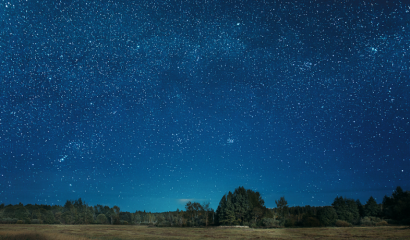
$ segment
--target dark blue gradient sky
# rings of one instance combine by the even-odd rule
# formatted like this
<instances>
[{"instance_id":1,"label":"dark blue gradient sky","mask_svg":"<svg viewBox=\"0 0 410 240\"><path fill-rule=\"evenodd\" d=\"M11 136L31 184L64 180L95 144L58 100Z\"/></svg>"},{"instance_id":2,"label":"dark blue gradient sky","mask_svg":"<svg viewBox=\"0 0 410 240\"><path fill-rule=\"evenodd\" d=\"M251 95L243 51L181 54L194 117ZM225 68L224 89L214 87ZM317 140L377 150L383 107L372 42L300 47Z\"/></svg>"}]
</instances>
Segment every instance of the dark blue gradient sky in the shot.
<instances>
[{"instance_id":1,"label":"dark blue gradient sky","mask_svg":"<svg viewBox=\"0 0 410 240\"><path fill-rule=\"evenodd\" d=\"M386 4L381 1L270 1L243 0L95 1L26 1L0 1L0 203L64 204L66 200L81 198L88 204L118 205L122 211L171 211L184 208L186 201L209 202L214 209L223 195L239 186L261 192L267 207L275 207L274 200L284 195L290 205L330 205L336 196L360 199L364 204L371 195L380 203L384 195L390 195L397 185L409 190L410 154L410 5L400 1Z\"/></svg>"}]
</instances>

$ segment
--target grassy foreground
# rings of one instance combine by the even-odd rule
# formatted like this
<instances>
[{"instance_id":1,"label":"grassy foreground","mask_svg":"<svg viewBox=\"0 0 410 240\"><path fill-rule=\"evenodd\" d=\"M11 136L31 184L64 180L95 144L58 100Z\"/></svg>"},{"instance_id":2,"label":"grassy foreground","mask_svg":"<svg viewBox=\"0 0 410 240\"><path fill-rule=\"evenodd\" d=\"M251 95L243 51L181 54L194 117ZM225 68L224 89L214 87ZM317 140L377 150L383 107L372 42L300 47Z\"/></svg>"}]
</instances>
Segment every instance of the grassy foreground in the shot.
<instances>
[{"instance_id":1,"label":"grassy foreground","mask_svg":"<svg viewBox=\"0 0 410 240\"><path fill-rule=\"evenodd\" d=\"M373 239L409 239L410 235L410 228L397 226L375 227L331 228L305 228L259 229L227 228L212 227L208 228L162 228L143 226L122 226L100 225L14 225L0 225L0 240L30 240L34 239L39 240L74 240L97 239L113 240L128 239Z\"/></svg>"}]
</instances>

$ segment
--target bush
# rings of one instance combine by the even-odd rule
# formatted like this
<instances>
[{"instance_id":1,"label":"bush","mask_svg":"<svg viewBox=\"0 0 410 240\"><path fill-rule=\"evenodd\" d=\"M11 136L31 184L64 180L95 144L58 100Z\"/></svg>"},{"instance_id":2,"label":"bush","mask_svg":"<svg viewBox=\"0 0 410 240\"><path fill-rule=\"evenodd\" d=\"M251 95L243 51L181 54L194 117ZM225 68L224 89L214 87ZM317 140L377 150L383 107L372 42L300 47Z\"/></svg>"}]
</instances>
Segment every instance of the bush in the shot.
<instances>
[{"instance_id":1,"label":"bush","mask_svg":"<svg viewBox=\"0 0 410 240\"><path fill-rule=\"evenodd\" d=\"M23 220L19 220L15 223L18 224L24 224L24 221Z\"/></svg>"},{"instance_id":2,"label":"bush","mask_svg":"<svg viewBox=\"0 0 410 240\"><path fill-rule=\"evenodd\" d=\"M150 226L154 226L154 223L153 223L144 222L140 223L140 225Z\"/></svg>"},{"instance_id":3,"label":"bush","mask_svg":"<svg viewBox=\"0 0 410 240\"><path fill-rule=\"evenodd\" d=\"M107 217L103 214L99 214L97 217L97 223L101 224L105 224L109 221L107 221Z\"/></svg>"},{"instance_id":4,"label":"bush","mask_svg":"<svg viewBox=\"0 0 410 240\"><path fill-rule=\"evenodd\" d=\"M378 226L377 224L383 221L379 218L375 217L365 217L360 220L360 225L363 226ZM385 220L384 223L385 221L387 225L387 223ZM383 226L382 224L381 226Z\"/></svg>"},{"instance_id":5,"label":"bush","mask_svg":"<svg viewBox=\"0 0 410 240\"><path fill-rule=\"evenodd\" d=\"M254 223L251 223L249 227L252 228L257 228L258 227L256 223L252 222Z\"/></svg>"},{"instance_id":6,"label":"bush","mask_svg":"<svg viewBox=\"0 0 410 240\"><path fill-rule=\"evenodd\" d=\"M262 221L263 226L270 228L275 227L279 227L279 221L277 220L275 220L271 218L263 218Z\"/></svg>"},{"instance_id":7,"label":"bush","mask_svg":"<svg viewBox=\"0 0 410 240\"><path fill-rule=\"evenodd\" d=\"M315 217L311 217L313 216L309 217L303 218L302 223L303 227L320 227L321 225L320 221Z\"/></svg>"},{"instance_id":8,"label":"bush","mask_svg":"<svg viewBox=\"0 0 410 240\"><path fill-rule=\"evenodd\" d=\"M120 224L123 225L128 225L128 222L123 220L120 220Z\"/></svg>"},{"instance_id":9,"label":"bush","mask_svg":"<svg viewBox=\"0 0 410 240\"><path fill-rule=\"evenodd\" d=\"M410 225L410 218L405 218L407 219L403 219L401 222L401 224L406 225Z\"/></svg>"},{"instance_id":10,"label":"bush","mask_svg":"<svg viewBox=\"0 0 410 240\"><path fill-rule=\"evenodd\" d=\"M350 227L351 225L349 222L341 220L336 220L335 225L337 227Z\"/></svg>"},{"instance_id":11,"label":"bush","mask_svg":"<svg viewBox=\"0 0 410 240\"><path fill-rule=\"evenodd\" d=\"M384 222L385 220L388 224L392 224L392 225L400 223L398 221L391 219L385 219Z\"/></svg>"},{"instance_id":12,"label":"bush","mask_svg":"<svg viewBox=\"0 0 410 240\"><path fill-rule=\"evenodd\" d=\"M376 222L376 226L386 226L389 224L385 221L383 220L377 223Z\"/></svg>"},{"instance_id":13,"label":"bush","mask_svg":"<svg viewBox=\"0 0 410 240\"><path fill-rule=\"evenodd\" d=\"M32 219L31 224L41 224L42 222L38 219Z\"/></svg>"},{"instance_id":14,"label":"bush","mask_svg":"<svg viewBox=\"0 0 410 240\"><path fill-rule=\"evenodd\" d=\"M0 220L0 223L3 224L14 224L19 220L15 218L4 218Z\"/></svg>"},{"instance_id":15,"label":"bush","mask_svg":"<svg viewBox=\"0 0 410 240\"><path fill-rule=\"evenodd\" d=\"M166 221L161 222L159 225L157 222L156 226L159 227L172 227L170 222Z\"/></svg>"},{"instance_id":16,"label":"bush","mask_svg":"<svg viewBox=\"0 0 410 240\"><path fill-rule=\"evenodd\" d=\"M365 217L360 220L360 225L363 226L373 226L373 224L369 217Z\"/></svg>"},{"instance_id":17,"label":"bush","mask_svg":"<svg viewBox=\"0 0 410 240\"><path fill-rule=\"evenodd\" d=\"M287 219L286 219L284 223L284 226L287 227L293 227L297 224L296 223L295 219L291 218Z\"/></svg>"}]
</instances>

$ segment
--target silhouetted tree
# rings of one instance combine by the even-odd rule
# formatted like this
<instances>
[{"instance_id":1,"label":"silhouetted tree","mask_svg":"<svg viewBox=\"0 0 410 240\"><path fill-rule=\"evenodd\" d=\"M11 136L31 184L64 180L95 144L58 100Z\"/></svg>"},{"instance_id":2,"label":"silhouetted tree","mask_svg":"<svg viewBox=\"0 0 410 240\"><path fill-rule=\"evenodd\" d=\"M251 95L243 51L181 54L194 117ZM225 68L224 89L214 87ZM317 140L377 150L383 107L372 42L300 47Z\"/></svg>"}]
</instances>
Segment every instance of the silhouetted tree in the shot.
<instances>
[{"instance_id":1,"label":"silhouetted tree","mask_svg":"<svg viewBox=\"0 0 410 240\"><path fill-rule=\"evenodd\" d=\"M366 216L378 216L380 212L380 208L375 199L371 196L367 202L364 207L365 215Z\"/></svg>"},{"instance_id":2,"label":"silhouetted tree","mask_svg":"<svg viewBox=\"0 0 410 240\"><path fill-rule=\"evenodd\" d=\"M335 223L338 217L336 211L333 207L328 206L326 207L320 208L317 213L317 217L321 223L325 226L333 226Z\"/></svg>"},{"instance_id":3,"label":"silhouetted tree","mask_svg":"<svg viewBox=\"0 0 410 240\"><path fill-rule=\"evenodd\" d=\"M205 215L205 226L207 227L209 223L210 215L213 211L211 207L210 209L210 203L208 202L204 202L202 206L203 206L203 210Z\"/></svg>"},{"instance_id":4,"label":"silhouetted tree","mask_svg":"<svg viewBox=\"0 0 410 240\"><path fill-rule=\"evenodd\" d=\"M235 210L233 202L232 203L233 198L233 194L229 191L228 195L227 196L227 203L225 213L225 224L230 225L235 222Z\"/></svg>"},{"instance_id":5,"label":"silhouetted tree","mask_svg":"<svg viewBox=\"0 0 410 240\"><path fill-rule=\"evenodd\" d=\"M120 220L119 216L120 212L120 208L118 206L114 206L112 209L113 211L111 213L111 224L120 224Z\"/></svg>"},{"instance_id":6,"label":"silhouetted tree","mask_svg":"<svg viewBox=\"0 0 410 240\"><path fill-rule=\"evenodd\" d=\"M349 199L340 197L336 197L332 205L336 211L338 218L338 219L346 221L352 223L356 223L359 219L360 216L358 207L356 203L353 199Z\"/></svg>"},{"instance_id":7,"label":"silhouetted tree","mask_svg":"<svg viewBox=\"0 0 410 240\"><path fill-rule=\"evenodd\" d=\"M234 211L236 219L242 224L245 220L246 215L247 215L250 210L249 201L248 195L244 187L240 187L236 189L235 189L232 200L234 205Z\"/></svg>"},{"instance_id":8,"label":"silhouetted tree","mask_svg":"<svg viewBox=\"0 0 410 240\"><path fill-rule=\"evenodd\" d=\"M254 207L251 214L252 214L253 219L254 217L254 222L256 223L258 219L261 219L264 213L263 209L259 207Z\"/></svg>"},{"instance_id":9,"label":"silhouetted tree","mask_svg":"<svg viewBox=\"0 0 410 240\"><path fill-rule=\"evenodd\" d=\"M360 217L362 218L366 216L365 213L364 207L358 198L356 201L356 203L358 207Z\"/></svg>"},{"instance_id":10,"label":"silhouetted tree","mask_svg":"<svg viewBox=\"0 0 410 240\"><path fill-rule=\"evenodd\" d=\"M279 215L284 218L285 212L287 209L288 208L287 201L286 202L284 195L282 198L281 196L279 200L275 200L275 202L277 206L278 212L279 210Z\"/></svg>"},{"instance_id":11,"label":"silhouetted tree","mask_svg":"<svg viewBox=\"0 0 410 240\"><path fill-rule=\"evenodd\" d=\"M223 196L220 201L218 207L216 211L216 216L217 224L222 225L225 223L226 215L226 208L227 202L226 195L223 195Z\"/></svg>"},{"instance_id":12,"label":"silhouetted tree","mask_svg":"<svg viewBox=\"0 0 410 240\"><path fill-rule=\"evenodd\" d=\"M384 197L383 202L383 214L388 218L394 219L400 221L402 221L410 223L410 191L406 191L405 193L399 185L390 197L386 196Z\"/></svg>"},{"instance_id":13,"label":"silhouetted tree","mask_svg":"<svg viewBox=\"0 0 410 240\"><path fill-rule=\"evenodd\" d=\"M259 192L255 192L251 190L247 190L243 187L239 187L233 192L235 193L230 192L222 197L216 212L216 216L217 224L227 225L238 224L244 224L253 220L255 221L255 212L252 210L256 209L257 215L256 219L261 220L262 216L266 215L270 215L270 211L268 211L264 205L264 201L261 196Z\"/></svg>"}]
</instances>

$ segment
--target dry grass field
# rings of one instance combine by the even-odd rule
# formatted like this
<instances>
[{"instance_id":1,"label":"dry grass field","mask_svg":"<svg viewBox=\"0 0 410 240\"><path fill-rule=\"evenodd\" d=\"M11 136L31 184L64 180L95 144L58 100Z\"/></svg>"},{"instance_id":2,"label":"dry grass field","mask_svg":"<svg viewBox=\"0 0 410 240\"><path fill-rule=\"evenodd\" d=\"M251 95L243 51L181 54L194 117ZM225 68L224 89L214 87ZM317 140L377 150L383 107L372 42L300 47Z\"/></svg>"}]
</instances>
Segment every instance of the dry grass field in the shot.
<instances>
[{"instance_id":1,"label":"dry grass field","mask_svg":"<svg viewBox=\"0 0 410 240\"><path fill-rule=\"evenodd\" d=\"M375 227L323 228L257 229L229 228L220 228L216 227L204 228L162 228L143 226L123 226L101 225L0 225L0 240L9 240L13 239L18 240L74 240L97 239L109 240L132 239L369 239L373 240L378 239L410 239L410 228L397 226Z\"/></svg>"}]
</instances>

